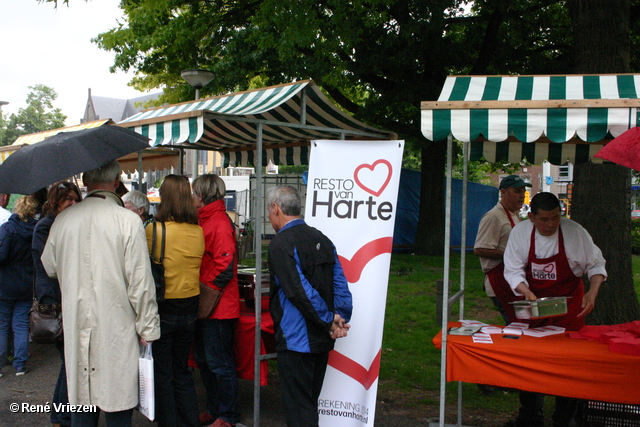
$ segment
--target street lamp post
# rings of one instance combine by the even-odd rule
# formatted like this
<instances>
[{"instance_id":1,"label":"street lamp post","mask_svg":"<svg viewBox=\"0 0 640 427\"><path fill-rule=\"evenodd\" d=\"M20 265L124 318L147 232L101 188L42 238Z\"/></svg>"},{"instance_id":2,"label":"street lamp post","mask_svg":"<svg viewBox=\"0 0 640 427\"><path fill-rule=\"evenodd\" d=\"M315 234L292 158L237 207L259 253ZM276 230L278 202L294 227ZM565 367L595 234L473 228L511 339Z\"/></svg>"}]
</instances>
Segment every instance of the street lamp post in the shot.
<instances>
[{"instance_id":1,"label":"street lamp post","mask_svg":"<svg viewBox=\"0 0 640 427\"><path fill-rule=\"evenodd\" d=\"M210 71L199 69L182 70L181 74L182 78L191 86L195 89L195 100L200 100L200 89L209 83L214 78L214 73ZM193 160L192 178L195 179L198 175L198 150L192 150L193 154L192 158Z\"/></svg>"}]
</instances>

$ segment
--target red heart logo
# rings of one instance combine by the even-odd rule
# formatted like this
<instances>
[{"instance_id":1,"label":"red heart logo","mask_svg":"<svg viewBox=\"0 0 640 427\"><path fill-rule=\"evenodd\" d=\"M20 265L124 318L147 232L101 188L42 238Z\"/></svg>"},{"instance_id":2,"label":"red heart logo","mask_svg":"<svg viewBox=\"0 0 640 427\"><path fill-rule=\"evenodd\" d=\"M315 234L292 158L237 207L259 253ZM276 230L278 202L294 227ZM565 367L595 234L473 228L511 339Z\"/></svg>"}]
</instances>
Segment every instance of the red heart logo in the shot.
<instances>
[{"instance_id":1,"label":"red heart logo","mask_svg":"<svg viewBox=\"0 0 640 427\"><path fill-rule=\"evenodd\" d=\"M383 237L369 242L360 248L353 256L350 260L339 255L338 257L343 269L345 276L349 283L355 283L359 281L363 269L368 263L373 258L384 253L391 253L393 241L393 237Z\"/></svg>"},{"instance_id":2,"label":"red heart logo","mask_svg":"<svg viewBox=\"0 0 640 427\"><path fill-rule=\"evenodd\" d=\"M376 161L371 165L367 164L363 164L357 167L354 172L354 178L359 187L365 191L377 197L381 195L390 181L392 174L392 166L389 161L382 159ZM387 169L387 176L384 182L378 190L374 190L362 183L359 177L360 171L364 169L374 172L378 165L386 165Z\"/></svg>"},{"instance_id":3,"label":"red heart logo","mask_svg":"<svg viewBox=\"0 0 640 427\"><path fill-rule=\"evenodd\" d=\"M548 273L549 273L553 272L554 268L554 266L553 264L549 264L545 266L544 265L543 270Z\"/></svg>"},{"instance_id":4,"label":"red heart logo","mask_svg":"<svg viewBox=\"0 0 640 427\"><path fill-rule=\"evenodd\" d=\"M380 365L381 353L380 349L368 370L361 365L337 351L334 350L329 353L328 365L361 383L367 391L378 377Z\"/></svg>"}]
</instances>

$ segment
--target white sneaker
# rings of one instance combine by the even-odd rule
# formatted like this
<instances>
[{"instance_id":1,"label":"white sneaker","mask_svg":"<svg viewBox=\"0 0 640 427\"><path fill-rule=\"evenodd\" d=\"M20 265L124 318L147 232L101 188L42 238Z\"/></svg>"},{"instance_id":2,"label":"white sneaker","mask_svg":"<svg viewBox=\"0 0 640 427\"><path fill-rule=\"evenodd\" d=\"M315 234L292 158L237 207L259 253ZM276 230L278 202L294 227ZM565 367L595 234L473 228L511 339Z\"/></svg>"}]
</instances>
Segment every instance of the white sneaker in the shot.
<instances>
[{"instance_id":1,"label":"white sneaker","mask_svg":"<svg viewBox=\"0 0 640 427\"><path fill-rule=\"evenodd\" d=\"M16 370L15 375L18 376L22 376L26 374L27 373L27 369L26 367L19 370Z\"/></svg>"}]
</instances>

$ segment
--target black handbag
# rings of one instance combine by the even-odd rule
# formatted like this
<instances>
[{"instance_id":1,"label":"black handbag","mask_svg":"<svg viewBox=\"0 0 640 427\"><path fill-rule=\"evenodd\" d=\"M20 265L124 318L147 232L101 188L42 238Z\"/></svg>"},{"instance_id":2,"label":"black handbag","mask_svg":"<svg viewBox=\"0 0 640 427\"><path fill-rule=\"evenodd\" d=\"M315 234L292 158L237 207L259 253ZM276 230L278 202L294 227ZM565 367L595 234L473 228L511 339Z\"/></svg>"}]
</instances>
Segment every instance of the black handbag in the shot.
<instances>
[{"instance_id":1,"label":"black handbag","mask_svg":"<svg viewBox=\"0 0 640 427\"><path fill-rule=\"evenodd\" d=\"M33 342L45 344L52 343L62 339L63 335L61 304L40 304L36 298L34 298L30 314L29 326L30 330L30 337Z\"/></svg>"},{"instance_id":2,"label":"black handbag","mask_svg":"<svg viewBox=\"0 0 640 427\"><path fill-rule=\"evenodd\" d=\"M164 222L159 221L162 226L162 238L160 258L157 262L154 257L156 244L156 227L157 221L153 221L153 229L151 251L150 257L151 265L151 269L154 280L156 292L156 301L160 302L164 301L165 289L165 276L164 274L165 270L163 264L165 250L166 230Z\"/></svg>"}]
</instances>

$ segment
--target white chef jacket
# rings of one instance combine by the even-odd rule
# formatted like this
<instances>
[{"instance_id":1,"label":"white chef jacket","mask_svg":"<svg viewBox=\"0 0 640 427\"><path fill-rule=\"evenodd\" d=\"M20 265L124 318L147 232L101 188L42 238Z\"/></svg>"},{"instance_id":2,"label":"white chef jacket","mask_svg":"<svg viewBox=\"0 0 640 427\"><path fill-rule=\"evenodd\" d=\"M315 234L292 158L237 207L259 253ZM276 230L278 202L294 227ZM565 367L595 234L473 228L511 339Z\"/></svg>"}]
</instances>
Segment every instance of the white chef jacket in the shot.
<instances>
[{"instance_id":1,"label":"white chef jacket","mask_svg":"<svg viewBox=\"0 0 640 427\"><path fill-rule=\"evenodd\" d=\"M594 274L603 274L606 281L607 275L605 267L606 262L601 251L594 243L588 232L579 224L567 218L562 218L560 224L564 238L565 250L570 268L576 277L580 277L586 273L590 279ZM512 230L505 250L504 257L505 268L504 273L505 278L516 295L521 295L514 289L522 282L528 284L525 276L531 239L531 233L534 226L530 220L525 220L515 226ZM543 236L536 229L535 234L535 254L537 258L547 258L558 254L558 232L551 236Z\"/></svg>"}]
</instances>

